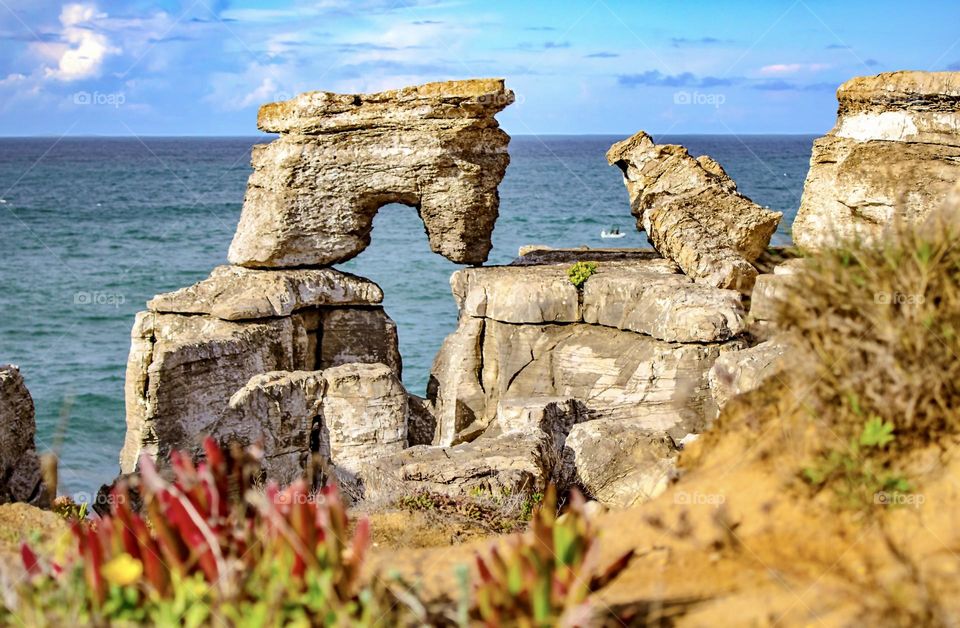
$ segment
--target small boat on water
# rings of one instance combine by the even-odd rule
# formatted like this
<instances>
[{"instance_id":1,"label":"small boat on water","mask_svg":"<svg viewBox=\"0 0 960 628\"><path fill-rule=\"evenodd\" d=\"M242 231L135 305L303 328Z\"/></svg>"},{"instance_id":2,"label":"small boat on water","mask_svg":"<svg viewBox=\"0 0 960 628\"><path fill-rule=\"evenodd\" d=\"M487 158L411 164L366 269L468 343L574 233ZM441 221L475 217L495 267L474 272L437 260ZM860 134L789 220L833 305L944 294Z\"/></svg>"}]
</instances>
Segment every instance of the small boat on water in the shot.
<instances>
[{"instance_id":1,"label":"small boat on water","mask_svg":"<svg viewBox=\"0 0 960 628\"><path fill-rule=\"evenodd\" d=\"M618 227L613 227L610 231L604 230L601 231L601 238L606 239L617 239L625 237L626 233L621 233Z\"/></svg>"}]
</instances>

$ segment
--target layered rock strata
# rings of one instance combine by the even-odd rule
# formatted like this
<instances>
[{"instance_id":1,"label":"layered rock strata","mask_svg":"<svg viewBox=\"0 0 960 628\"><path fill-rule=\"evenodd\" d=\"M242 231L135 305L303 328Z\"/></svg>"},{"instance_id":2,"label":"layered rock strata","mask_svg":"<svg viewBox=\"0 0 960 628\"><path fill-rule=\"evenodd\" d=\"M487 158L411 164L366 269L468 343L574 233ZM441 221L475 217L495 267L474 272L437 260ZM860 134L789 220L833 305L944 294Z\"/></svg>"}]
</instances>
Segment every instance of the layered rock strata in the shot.
<instances>
[{"instance_id":1,"label":"layered rock strata","mask_svg":"<svg viewBox=\"0 0 960 628\"><path fill-rule=\"evenodd\" d=\"M447 338L435 361L428 393L438 422L436 444L447 446L470 440L491 426L503 408L540 399L573 399L580 402L589 420L606 419L632 422L639 428L668 432L678 439L703 427L715 411L705 375L722 352L746 347L742 338L746 315L740 293L691 282L671 261L646 256L598 264L598 270L578 291L565 275L568 264L529 265L525 259L515 265L463 270L453 275L450 283L461 311L459 329Z\"/></svg>"},{"instance_id":2,"label":"layered rock strata","mask_svg":"<svg viewBox=\"0 0 960 628\"><path fill-rule=\"evenodd\" d=\"M187 288L153 298L135 320L126 378L127 431L120 471L133 472L142 453L164 462L173 449L193 450L205 434L265 445L267 474L284 480L303 469L307 455L320 451L318 430L330 436L324 443L344 474L355 473L359 460L376 452L383 455L434 438L435 424L428 404L403 392L396 326L381 308L383 293L374 282L325 267L355 256L369 244L373 217L381 205L397 202L415 206L425 224L432 249L459 263L482 263L486 258L499 203L497 188L507 165L509 136L501 130L493 116L514 100L501 79L485 79L431 84L365 96L315 92L260 108L259 127L281 135L272 144L254 147L253 166L240 222L229 254L231 265L216 267L207 279ZM342 404L320 428L314 407ZM361 401L390 398L389 407L379 412ZM323 379L301 373L325 372ZM340 365L348 370L334 378Z\"/></svg>"},{"instance_id":3,"label":"layered rock strata","mask_svg":"<svg viewBox=\"0 0 960 628\"><path fill-rule=\"evenodd\" d=\"M42 507L48 505L50 497L42 479L41 466L35 447L35 418L33 401L18 368L12 365L2 365L0 369L0 504L23 502Z\"/></svg>"},{"instance_id":4,"label":"layered rock strata","mask_svg":"<svg viewBox=\"0 0 960 628\"><path fill-rule=\"evenodd\" d=\"M950 189L960 178L960 72L895 72L851 79L837 90L839 105L836 125L828 134L815 142L799 211L793 227L794 242L805 249L817 250L852 239L873 240L897 220L918 224L942 205Z\"/></svg>"},{"instance_id":5,"label":"layered rock strata","mask_svg":"<svg viewBox=\"0 0 960 628\"><path fill-rule=\"evenodd\" d=\"M705 155L694 159L684 147L676 145L657 145L648 134L641 132L612 146L607 154L607 161L623 172L632 210L639 229L646 231L652 244L664 257L674 260L685 274L697 281L711 286L749 292L757 273L752 264L767 247L783 214L759 206L738 192L736 184L716 161Z\"/></svg>"},{"instance_id":6,"label":"layered rock strata","mask_svg":"<svg viewBox=\"0 0 960 628\"><path fill-rule=\"evenodd\" d=\"M399 203L416 207L429 237L431 249L457 263L480 264L486 260L499 207L498 186L509 162L507 147L510 137L498 127L494 115L513 102L514 96L498 78L429 84L374 94L347 95L312 91L288 101L263 106L257 122L262 131L280 134L279 140L254 148L253 166L240 223L228 256L232 264L253 267L286 267L328 265L352 258L369 246L374 215L384 204Z\"/></svg>"}]
</instances>

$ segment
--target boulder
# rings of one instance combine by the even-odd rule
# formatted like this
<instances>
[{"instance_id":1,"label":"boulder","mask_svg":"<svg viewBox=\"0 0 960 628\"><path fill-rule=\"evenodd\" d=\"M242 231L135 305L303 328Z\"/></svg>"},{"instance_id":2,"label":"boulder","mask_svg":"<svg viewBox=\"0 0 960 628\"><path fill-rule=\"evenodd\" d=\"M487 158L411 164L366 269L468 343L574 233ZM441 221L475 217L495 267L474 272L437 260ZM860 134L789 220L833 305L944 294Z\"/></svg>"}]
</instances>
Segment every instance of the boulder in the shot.
<instances>
[{"instance_id":1,"label":"boulder","mask_svg":"<svg viewBox=\"0 0 960 628\"><path fill-rule=\"evenodd\" d=\"M362 472L366 499L376 502L395 501L398 496L426 492L455 496L477 496L508 497L527 496L544 491L550 481L559 482L561 489L565 488L563 478L554 477L554 470L559 468L553 441L545 434L539 431L530 433L513 432L494 437L485 437L451 447L417 446L378 461Z\"/></svg>"},{"instance_id":2,"label":"boulder","mask_svg":"<svg viewBox=\"0 0 960 628\"><path fill-rule=\"evenodd\" d=\"M382 302L383 294L379 286L367 279L330 269L262 270L255 270L234 266L219 266L212 271L210 277L189 287L155 297L146 304L149 310L160 313L206 314L225 320L244 320L283 317L309 307L359 305L375 305Z\"/></svg>"},{"instance_id":3,"label":"boulder","mask_svg":"<svg viewBox=\"0 0 960 628\"><path fill-rule=\"evenodd\" d=\"M365 464L401 451L407 446L407 429L408 401L407 392L391 368L382 364L348 364L324 370L323 375L326 385L321 407L323 417L321 441L329 443L330 455L342 484L350 484Z\"/></svg>"},{"instance_id":4,"label":"boulder","mask_svg":"<svg viewBox=\"0 0 960 628\"><path fill-rule=\"evenodd\" d=\"M577 322L581 320L578 290L569 279L566 266L552 265L535 267L513 266L475 268L458 271L453 274L450 281L454 297L461 312L468 316L484 318L507 323L554 323Z\"/></svg>"},{"instance_id":5,"label":"boulder","mask_svg":"<svg viewBox=\"0 0 960 628\"><path fill-rule=\"evenodd\" d=\"M140 455L145 452L163 463L174 449L193 450L226 409L232 396L255 376L273 371L312 370L315 361L309 350L308 332L300 315L254 322L233 322L203 315L183 315L142 312L137 315L131 336L132 342L127 366L125 387L127 430L120 461L122 474L135 471Z\"/></svg>"},{"instance_id":6,"label":"boulder","mask_svg":"<svg viewBox=\"0 0 960 628\"><path fill-rule=\"evenodd\" d=\"M718 357L708 375L709 386L717 406L720 410L734 397L757 389L771 378L779 376L787 367L787 358L790 346L786 338L781 335L746 349L726 352Z\"/></svg>"},{"instance_id":7,"label":"boulder","mask_svg":"<svg viewBox=\"0 0 960 628\"><path fill-rule=\"evenodd\" d=\"M678 452L677 444L669 435L661 431L647 429L631 421L603 419L575 425L566 440L566 446L572 453L578 484L592 497L605 506L616 508L625 508L651 500L666 490L675 471Z\"/></svg>"},{"instance_id":8,"label":"boulder","mask_svg":"<svg viewBox=\"0 0 960 628\"><path fill-rule=\"evenodd\" d=\"M35 448L35 435L36 427L33 401L18 368L13 365L0 366L0 504L22 502L43 507L49 505L50 496L42 478L40 461Z\"/></svg>"},{"instance_id":9,"label":"boulder","mask_svg":"<svg viewBox=\"0 0 960 628\"><path fill-rule=\"evenodd\" d=\"M513 102L514 96L501 79L483 79L429 84L374 94L306 93L288 101L262 106L257 123L264 132L281 134L278 140L254 148L252 163L254 171L249 180L240 223L228 255L232 265L267 268L331 265L354 257L369 245L374 216L382 205L398 203L416 207L424 223L432 250L457 263L478 264L485 261L491 247L491 236L499 205L498 186L509 162L507 134L499 128L494 115Z\"/></svg>"},{"instance_id":10,"label":"boulder","mask_svg":"<svg viewBox=\"0 0 960 628\"><path fill-rule=\"evenodd\" d=\"M641 132L612 146L607 155L608 162L622 170L630 198L631 208L640 229L646 231L654 247L664 256L675 261L687 276L712 286L749 292L758 271L750 264L765 250L783 215L759 206L738 192L735 183L717 162L708 157L693 158L685 147L674 145L656 145L648 134Z\"/></svg>"},{"instance_id":11,"label":"boulder","mask_svg":"<svg viewBox=\"0 0 960 628\"><path fill-rule=\"evenodd\" d=\"M773 272L759 275L756 280L751 296L750 317L755 321L774 323L778 317L778 312L784 301L790 295L794 275L801 270L804 263L804 259L793 259L774 267Z\"/></svg>"},{"instance_id":12,"label":"boulder","mask_svg":"<svg viewBox=\"0 0 960 628\"><path fill-rule=\"evenodd\" d=\"M326 387L323 371L275 371L254 376L230 398L229 405L223 415L209 427L209 434L223 444L237 443L243 446L258 444L263 449L263 469L268 479L284 486L304 476L309 466L311 454L316 453L326 460L330 458L329 443L321 440L320 435L323 421L322 402Z\"/></svg>"},{"instance_id":13,"label":"boulder","mask_svg":"<svg viewBox=\"0 0 960 628\"><path fill-rule=\"evenodd\" d=\"M800 207L793 228L794 241L802 248L813 251L854 239L869 241L877 238L898 219L908 223L920 223L942 204L950 189L960 178L960 72L894 72L851 79L837 90L839 106L836 125L828 134L815 142Z\"/></svg>"},{"instance_id":14,"label":"boulder","mask_svg":"<svg viewBox=\"0 0 960 628\"><path fill-rule=\"evenodd\" d=\"M682 275L662 272L660 265L639 263L627 265L599 265L597 273L587 280L583 288L583 319L586 323L603 325L641 333L669 342L720 342L736 337L744 331L746 315L739 292L696 283Z\"/></svg>"}]
</instances>

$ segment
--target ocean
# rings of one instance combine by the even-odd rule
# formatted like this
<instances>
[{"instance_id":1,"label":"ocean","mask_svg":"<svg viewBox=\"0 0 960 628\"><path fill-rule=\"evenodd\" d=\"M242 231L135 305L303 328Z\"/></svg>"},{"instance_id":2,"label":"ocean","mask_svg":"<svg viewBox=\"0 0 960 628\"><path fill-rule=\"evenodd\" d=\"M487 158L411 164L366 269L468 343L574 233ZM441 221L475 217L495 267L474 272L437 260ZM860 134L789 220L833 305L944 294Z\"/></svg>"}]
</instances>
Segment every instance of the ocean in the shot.
<instances>
[{"instance_id":1,"label":"ocean","mask_svg":"<svg viewBox=\"0 0 960 628\"><path fill-rule=\"evenodd\" d=\"M37 407L38 449L60 451L61 492L83 500L116 475L125 431L123 391L124 372L134 314L155 294L187 286L207 276L212 267L223 263L241 211L252 145L271 138L69 138L0 139L0 363L19 364ZM510 263L521 245L533 243L559 247L647 246L646 236L635 230L620 172L606 163L605 152L620 136L518 136L509 144L512 161L501 188L501 207L489 264ZM430 251L422 224L412 208L388 205L375 218L372 246L340 268L376 280L384 290L386 311L398 323L405 383L411 391L423 395L432 361L444 337L455 329L457 311L449 289L449 275L458 267ZM773 243L787 245L808 165L813 136L655 136L657 143L683 143L694 155L707 154L717 159L751 199L786 214ZM629 235L619 240L601 240L600 230L617 227Z\"/></svg>"}]
</instances>

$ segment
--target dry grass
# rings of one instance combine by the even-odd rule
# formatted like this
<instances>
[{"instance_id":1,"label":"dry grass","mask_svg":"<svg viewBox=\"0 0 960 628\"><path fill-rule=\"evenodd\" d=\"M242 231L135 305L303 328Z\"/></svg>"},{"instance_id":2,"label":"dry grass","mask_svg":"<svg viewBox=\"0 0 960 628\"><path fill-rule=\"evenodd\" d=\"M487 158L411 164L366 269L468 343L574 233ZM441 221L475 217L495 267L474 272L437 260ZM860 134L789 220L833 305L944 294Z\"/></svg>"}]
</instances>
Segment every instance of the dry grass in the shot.
<instances>
[{"instance_id":1,"label":"dry grass","mask_svg":"<svg viewBox=\"0 0 960 628\"><path fill-rule=\"evenodd\" d=\"M960 251L960 229L942 217L921 229L894 228L889 238L873 246L855 244L809 258L779 307L780 325L795 333L801 349L813 355L809 396L817 413L841 439L857 438L867 421L876 418L894 425L896 440L892 449L920 446L957 431L960 426Z\"/></svg>"}]
</instances>

